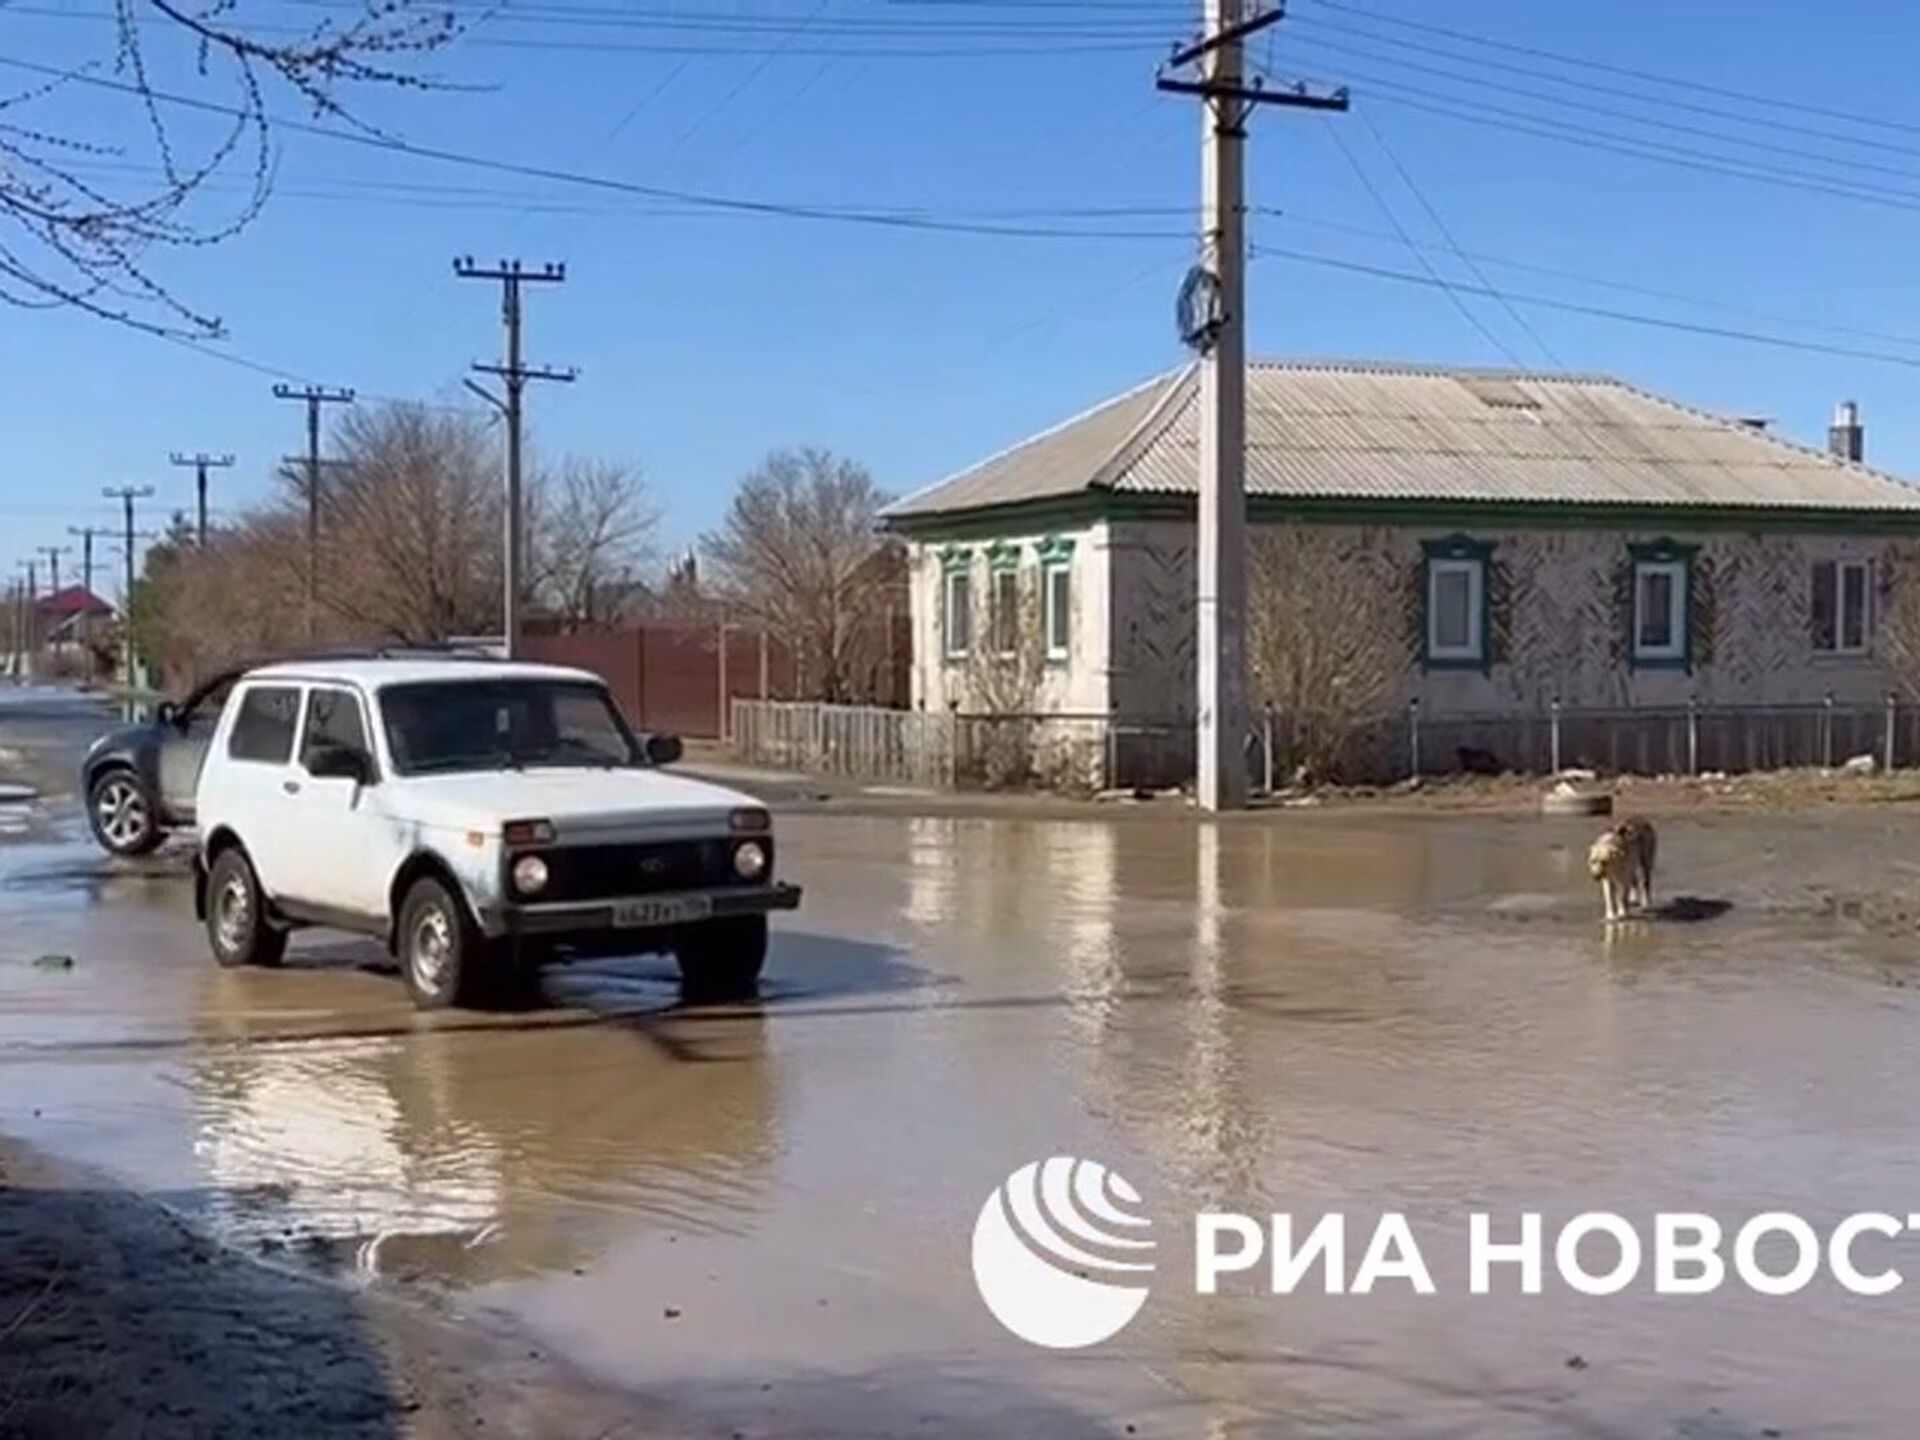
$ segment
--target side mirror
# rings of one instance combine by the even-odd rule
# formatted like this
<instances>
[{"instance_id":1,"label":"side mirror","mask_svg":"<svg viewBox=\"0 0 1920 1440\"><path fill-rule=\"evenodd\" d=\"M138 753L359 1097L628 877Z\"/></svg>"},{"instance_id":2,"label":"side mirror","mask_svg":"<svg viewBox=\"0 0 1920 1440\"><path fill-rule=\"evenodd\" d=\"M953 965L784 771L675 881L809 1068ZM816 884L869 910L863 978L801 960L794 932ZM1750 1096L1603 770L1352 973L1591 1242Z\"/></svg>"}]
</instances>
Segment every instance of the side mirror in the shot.
<instances>
[{"instance_id":1,"label":"side mirror","mask_svg":"<svg viewBox=\"0 0 1920 1440\"><path fill-rule=\"evenodd\" d=\"M684 748L680 737L672 734L648 734L643 742L646 760L653 766L666 766L681 759Z\"/></svg>"},{"instance_id":2,"label":"side mirror","mask_svg":"<svg viewBox=\"0 0 1920 1440\"><path fill-rule=\"evenodd\" d=\"M329 744L317 747L305 762L308 773L316 778L347 778L363 786L372 782L372 768L370 759L361 751L342 745Z\"/></svg>"},{"instance_id":3,"label":"side mirror","mask_svg":"<svg viewBox=\"0 0 1920 1440\"><path fill-rule=\"evenodd\" d=\"M180 722L180 714L179 707L173 702L169 700L163 700L158 705L155 712L156 719L159 724L167 726L178 726Z\"/></svg>"}]
</instances>

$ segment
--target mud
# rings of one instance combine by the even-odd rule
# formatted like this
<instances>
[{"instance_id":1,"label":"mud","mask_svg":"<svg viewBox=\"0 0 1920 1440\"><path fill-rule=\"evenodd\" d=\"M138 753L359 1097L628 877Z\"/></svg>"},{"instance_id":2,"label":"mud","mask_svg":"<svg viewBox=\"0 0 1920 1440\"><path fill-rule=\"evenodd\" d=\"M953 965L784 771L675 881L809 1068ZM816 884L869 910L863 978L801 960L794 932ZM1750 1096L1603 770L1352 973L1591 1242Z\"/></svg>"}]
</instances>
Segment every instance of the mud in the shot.
<instances>
[{"instance_id":1,"label":"mud","mask_svg":"<svg viewBox=\"0 0 1920 1440\"><path fill-rule=\"evenodd\" d=\"M1183 1222L1195 1209L1401 1211L1441 1232L1464 1211L1705 1210L1735 1221L1758 1209L1920 1211L1915 1124L1920 817L1887 808L1662 819L1657 913L1609 929L1580 862L1595 822L1461 815L1286 814L1228 826L1002 817L785 814L782 855L808 902L777 931L765 993L755 1005L686 1006L664 961L613 961L554 975L548 1008L529 1016L415 1015L371 946L302 936L283 972L220 972L207 960L176 858L116 867L61 830L0 849L0 1128L158 1203L193 1234L348 1299L331 1323L366 1334L365 1306L417 1307L433 1335L522 1336L534 1377L580 1366L635 1434L1457 1437L1906 1437L1920 1408L1910 1288L1867 1301L1819 1284L1792 1298L1473 1297L1193 1295ZM1020 1162L1059 1152L1102 1159L1138 1186L1165 1242L1154 1295L1132 1327L1095 1351L1058 1357L1016 1343L983 1310L967 1272L967 1242L980 1201ZM421 1399L422 1370L373 1329L383 1394ZM596 1434L559 1408L524 1433ZM1920 1242L1899 1240L1879 1256L1920 1276ZM49 951L73 955L70 971L34 966Z\"/></svg>"}]
</instances>

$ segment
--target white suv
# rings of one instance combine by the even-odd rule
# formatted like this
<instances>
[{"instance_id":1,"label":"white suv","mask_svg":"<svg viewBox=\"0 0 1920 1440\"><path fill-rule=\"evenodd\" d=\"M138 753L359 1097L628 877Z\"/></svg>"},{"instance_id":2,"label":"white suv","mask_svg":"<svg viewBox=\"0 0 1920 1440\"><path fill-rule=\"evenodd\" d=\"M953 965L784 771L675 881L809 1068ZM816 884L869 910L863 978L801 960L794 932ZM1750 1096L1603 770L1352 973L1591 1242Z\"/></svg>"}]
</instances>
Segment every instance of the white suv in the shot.
<instances>
[{"instance_id":1,"label":"white suv","mask_svg":"<svg viewBox=\"0 0 1920 1440\"><path fill-rule=\"evenodd\" d=\"M292 927L317 924L376 934L388 944L421 1008L525 995L541 962L581 953L673 952L688 987L713 993L751 989L765 961L768 911L798 906L799 888L775 881L770 815L748 795L660 770L680 752L670 736L637 741L602 681L583 671L501 661L377 659L279 664L250 671L236 684L211 741L197 788L196 912L205 920L214 956L222 965L277 965Z\"/></svg>"}]
</instances>

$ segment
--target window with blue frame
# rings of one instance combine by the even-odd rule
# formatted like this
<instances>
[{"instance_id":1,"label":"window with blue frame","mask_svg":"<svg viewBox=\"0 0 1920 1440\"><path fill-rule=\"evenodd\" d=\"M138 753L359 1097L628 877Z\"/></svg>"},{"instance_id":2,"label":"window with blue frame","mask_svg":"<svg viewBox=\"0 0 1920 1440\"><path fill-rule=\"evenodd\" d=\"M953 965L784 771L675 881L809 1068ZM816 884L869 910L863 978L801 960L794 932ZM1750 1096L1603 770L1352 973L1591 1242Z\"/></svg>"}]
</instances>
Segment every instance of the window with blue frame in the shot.
<instances>
[{"instance_id":1,"label":"window with blue frame","mask_svg":"<svg viewBox=\"0 0 1920 1440\"><path fill-rule=\"evenodd\" d=\"M1457 536L1423 542L1425 557L1423 659L1428 668L1486 668L1489 659L1487 570L1492 544Z\"/></svg>"},{"instance_id":2,"label":"window with blue frame","mask_svg":"<svg viewBox=\"0 0 1920 1440\"><path fill-rule=\"evenodd\" d=\"M1633 566L1631 629L1631 660L1637 668L1689 667L1691 659L1691 571L1695 548L1663 540L1628 547Z\"/></svg>"}]
</instances>

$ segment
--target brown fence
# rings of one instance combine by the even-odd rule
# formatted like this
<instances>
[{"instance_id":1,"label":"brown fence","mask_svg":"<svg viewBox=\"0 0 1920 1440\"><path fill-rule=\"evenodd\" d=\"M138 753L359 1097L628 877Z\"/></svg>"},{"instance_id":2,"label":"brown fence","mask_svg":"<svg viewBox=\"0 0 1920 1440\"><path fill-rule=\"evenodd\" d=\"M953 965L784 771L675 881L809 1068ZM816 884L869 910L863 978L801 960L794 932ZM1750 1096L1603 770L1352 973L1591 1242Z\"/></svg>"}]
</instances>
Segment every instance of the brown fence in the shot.
<instances>
[{"instance_id":1,"label":"brown fence","mask_svg":"<svg viewBox=\"0 0 1920 1440\"><path fill-rule=\"evenodd\" d=\"M523 643L527 658L588 669L604 677L631 721L639 728L694 737L721 737L725 700L785 698L793 692L793 664L788 648L774 636L740 627L660 625L528 635Z\"/></svg>"}]
</instances>

